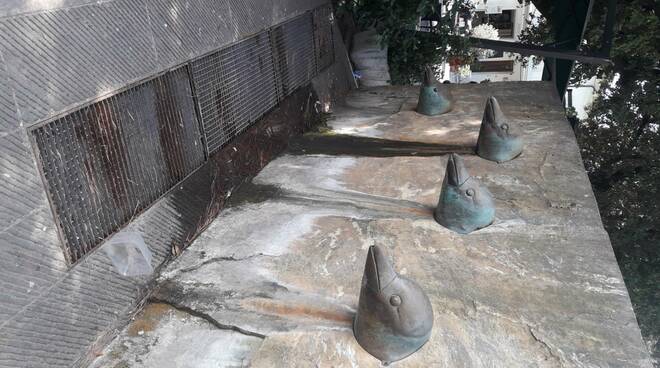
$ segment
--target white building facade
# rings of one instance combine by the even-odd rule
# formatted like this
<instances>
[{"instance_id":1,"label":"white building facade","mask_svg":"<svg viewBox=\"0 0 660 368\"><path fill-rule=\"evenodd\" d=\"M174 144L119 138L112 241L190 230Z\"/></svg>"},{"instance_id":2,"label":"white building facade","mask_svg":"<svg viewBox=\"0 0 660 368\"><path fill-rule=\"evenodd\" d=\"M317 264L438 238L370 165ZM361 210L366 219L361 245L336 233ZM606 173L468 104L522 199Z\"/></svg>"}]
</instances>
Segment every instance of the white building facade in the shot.
<instances>
[{"instance_id":1,"label":"white building facade","mask_svg":"<svg viewBox=\"0 0 660 368\"><path fill-rule=\"evenodd\" d=\"M531 62L526 65L516 61L514 53L502 52L497 52L487 57L480 58L471 65L469 72L465 67L460 70L451 70L450 65L445 66L444 77L454 83L463 83L488 81L522 81L541 80L543 69L543 63L535 65ZM512 42L516 42L523 29L528 26L527 20L530 14L538 15L538 11L532 3L525 5L519 4L517 0L473 0L475 11L472 17L464 26L470 29L482 24L489 24L496 29L500 40Z\"/></svg>"},{"instance_id":2,"label":"white building facade","mask_svg":"<svg viewBox=\"0 0 660 368\"><path fill-rule=\"evenodd\" d=\"M518 61L514 53L492 51L480 57L470 65L452 68L448 62L444 64L439 79L456 83L478 83L486 81L498 82L507 81L541 81L544 67L543 61L536 64L530 58L528 63L524 64ZM541 15L532 3L521 4L516 0L471 0L475 10L470 20L458 19L458 25L467 29L472 30L481 25L487 24L495 28L497 35L493 37L484 37L475 31L474 37L487 38L494 38L509 42L519 42L519 37L525 28L529 26L531 21L538 19ZM566 108L574 108L578 118L583 119L587 117L589 109L597 95L602 82L595 77L578 85L569 85L564 98L564 104Z\"/></svg>"}]
</instances>

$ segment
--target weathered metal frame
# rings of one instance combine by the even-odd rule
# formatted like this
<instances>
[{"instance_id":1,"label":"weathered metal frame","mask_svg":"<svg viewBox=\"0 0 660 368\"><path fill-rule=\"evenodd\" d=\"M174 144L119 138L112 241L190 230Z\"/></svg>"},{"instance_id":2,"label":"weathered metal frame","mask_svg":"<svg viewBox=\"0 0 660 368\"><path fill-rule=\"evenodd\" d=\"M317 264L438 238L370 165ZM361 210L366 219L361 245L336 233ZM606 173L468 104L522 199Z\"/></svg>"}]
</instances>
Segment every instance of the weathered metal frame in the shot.
<instances>
[{"instance_id":1,"label":"weathered metal frame","mask_svg":"<svg viewBox=\"0 0 660 368\"><path fill-rule=\"evenodd\" d=\"M583 52L550 46L529 45L520 43L470 37L471 42L474 47L490 49L500 51L518 53L524 55L532 55L577 61L585 63L596 64L612 64L608 54Z\"/></svg>"},{"instance_id":2,"label":"weathered metal frame","mask_svg":"<svg viewBox=\"0 0 660 368\"><path fill-rule=\"evenodd\" d=\"M317 73L319 73L332 65L335 59L333 43L334 37L333 23L334 17L331 6L322 6L312 10L313 22L313 30L315 54Z\"/></svg>"},{"instance_id":3,"label":"weathered metal frame","mask_svg":"<svg viewBox=\"0 0 660 368\"><path fill-rule=\"evenodd\" d=\"M313 12L309 12L308 14L290 19L288 21L271 28L271 42L273 49L276 72L280 77L281 96L284 97L289 95L299 88L308 83L314 75L318 74L318 63L316 59L317 55L315 47ZM303 61L302 67L293 62L297 58ZM301 37L305 30L309 31L309 37Z\"/></svg>"},{"instance_id":4,"label":"weathered metal frame","mask_svg":"<svg viewBox=\"0 0 660 368\"><path fill-rule=\"evenodd\" d=\"M195 172L203 162L207 161L210 155L220 147L210 150L208 132L205 128L198 94L199 86L194 77L193 64L196 60L226 51L252 41L258 36L265 43L271 58L266 68L271 70L274 98L270 103L263 106L257 114L250 113L250 118L233 132L232 137L224 142L221 146L256 122L284 99L288 95L310 82L312 77L321 71L319 59L318 29L318 14L332 12L331 6L324 5L268 28L257 34L185 62L158 73L134 82L117 90L89 100L71 109L38 122L30 126L27 131L37 163L39 174L46 190L51 210L55 220L61 248L70 267L78 263L104 240L128 224L131 219L147 209L160 198L176 187L177 184ZM51 183L45 174L45 161L41 154L35 134L38 130L56 122L70 120L73 115L98 104L104 106L118 99L122 94L137 90L149 83L154 83L167 75L182 70L188 80L191 94L190 98L202 149L201 163L152 198L134 211L128 220L122 221L115 226L80 254L73 254L71 240L67 235L71 231L65 231L60 211L50 187ZM308 34L310 49L307 60L311 63L308 67L308 75L292 87L285 90L284 85L285 81L280 72L288 66L281 64L277 57L285 56L278 47L274 31L303 18L310 25ZM328 47L331 58L329 65L334 62L334 37L330 34ZM250 91L260 93L255 86ZM128 169L124 167L122 172L127 175ZM93 199L80 197L87 202ZM116 111L111 111L113 115L118 115ZM128 190L127 183L122 184ZM129 165L128 161L121 165ZM332 23L329 28L332 32ZM128 176L124 180L130 180Z\"/></svg>"},{"instance_id":5,"label":"weathered metal frame","mask_svg":"<svg viewBox=\"0 0 660 368\"><path fill-rule=\"evenodd\" d=\"M608 0L607 11L602 43L600 49L596 52L584 52L548 45L531 45L513 42L470 37L470 41L477 47L501 51L518 53L524 55L534 55L559 59L576 61L593 64L613 64L609 57L612 45L613 31L616 14L616 0ZM594 3L593 1L589 1L586 13L586 19L580 34L580 39L583 39L586 28Z\"/></svg>"},{"instance_id":6,"label":"weathered metal frame","mask_svg":"<svg viewBox=\"0 0 660 368\"><path fill-rule=\"evenodd\" d=\"M86 104L71 112L29 128L28 132L39 171L57 227L60 244L69 265L75 265L106 238L120 229L202 165L205 160L203 148L195 149L185 144L184 136L195 139L201 135L193 102L189 101L188 116L172 113L167 105L177 106L186 99L171 88L184 88L188 78L187 65L183 65L126 88L108 97ZM58 169L53 167L53 159L43 155L49 148L40 143L49 141L57 147L63 147L57 140L71 140L66 149L58 150L59 159L63 153L72 162L84 162L89 166L84 170L74 166L68 171L64 165ZM127 120L135 121L133 114L140 109L134 98L149 98L153 98L155 116L131 127ZM130 154L137 148L130 138L142 140L143 147L160 147L140 155ZM144 169L158 169L145 161L160 160L163 177L144 173ZM82 186L81 191L87 190L86 195L71 191L66 178L71 178ZM160 130L159 141L146 142L149 127ZM195 126L191 132L182 127L177 136L175 125L182 124L186 119ZM108 164L113 159L117 173L111 178L107 176ZM88 143L100 139L105 151ZM73 204L59 195L77 197ZM124 191L119 198L112 195L116 190ZM84 218L76 221L66 218L76 216ZM88 213L88 207L97 209ZM158 97L166 98L169 102L165 102ZM138 133L132 134L133 129L137 129Z\"/></svg>"},{"instance_id":7,"label":"weathered metal frame","mask_svg":"<svg viewBox=\"0 0 660 368\"><path fill-rule=\"evenodd\" d=\"M207 156L216 151L275 106L279 100L275 74L273 67L274 58L271 46L269 31L262 32L190 62L192 81L195 88L195 99L204 133Z\"/></svg>"},{"instance_id":8,"label":"weathered metal frame","mask_svg":"<svg viewBox=\"0 0 660 368\"><path fill-rule=\"evenodd\" d=\"M330 6L322 6L267 29L249 38L234 43L190 61L191 81L194 87L194 96L204 135L204 141L207 156L221 148L243 130L252 124L295 90L309 83L311 78L333 63L336 57L334 53L334 42L331 19L332 10ZM216 131L233 121L227 114L230 109L221 103L223 111L218 106L212 107L208 105L206 88L223 89L221 78L214 84L208 85L201 75L196 75L201 63L207 62L220 73L224 73L231 67L222 63L223 54L239 47L256 39L263 41L268 40L270 49L266 51L266 66L262 72L273 71L266 76L261 73L262 82L274 95L268 94L261 103L259 112L240 125L236 131L230 131L218 139ZM324 14L328 14L328 27L323 27L319 24ZM231 99L235 91L225 93L224 97ZM329 35L318 34L324 29L331 30ZM326 37L325 44L318 41L322 37ZM320 60L324 55L331 55L325 60ZM249 75L244 79L252 79ZM217 111L210 113L209 109ZM321 49L324 44L325 51Z\"/></svg>"}]
</instances>

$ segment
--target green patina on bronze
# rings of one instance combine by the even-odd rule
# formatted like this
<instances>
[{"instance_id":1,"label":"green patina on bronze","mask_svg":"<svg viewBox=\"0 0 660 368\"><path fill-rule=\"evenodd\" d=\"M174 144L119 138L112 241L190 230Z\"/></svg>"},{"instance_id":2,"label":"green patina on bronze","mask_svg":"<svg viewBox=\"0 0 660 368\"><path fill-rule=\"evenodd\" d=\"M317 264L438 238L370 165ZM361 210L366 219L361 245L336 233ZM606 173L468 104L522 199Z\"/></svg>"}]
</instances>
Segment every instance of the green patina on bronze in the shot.
<instances>
[{"instance_id":1,"label":"green patina on bronze","mask_svg":"<svg viewBox=\"0 0 660 368\"><path fill-rule=\"evenodd\" d=\"M500 108L498 101L492 95L487 102L483 117L478 139L476 152L480 157L500 163L511 160L517 157L522 153L523 145L522 139L514 135L509 132L510 127Z\"/></svg>"},{"instance_id":2,"label":"green patina on bronze","mask_svg":"<svg viewBox=\"0 0 660 368\"><path fill-rule=\"evenodd\" d=\"M368 251L358 305L358 310L353 323L354 334L357 341L366 351L386 364L403 359L417 351L429 340L433 324L433 311L429 298L417 283L398 274L381 248L377 246L371 246Z\"/></svg>"},{"instance_id":3,"label":"green patina on bronze","mask_svg":"<svg viewBox=\"0 0 660 368\"><path fill-rule=\"evenodd\" d=\"M495 207L491 193L477 179L470 176L466 169L462 158L455 154L450 154L438 204L434 214L436 221L442 225L456 232L465 234L487 226L493 222L495 214Z\"/></svg>"},{"instance_id":4,"label":"green patina on bronze","mask_svg":"<svg viewBox=\"0 0 660 368\"><path fill-rule=\"evenodd\" d=\"M424 74L423 83L421 87L416 111L421 114L431 116L439 115L449 112L453 106L450 92L444 88L442 84L435 79L433 69L427 66Z\"/></svg>"}]
</instances>

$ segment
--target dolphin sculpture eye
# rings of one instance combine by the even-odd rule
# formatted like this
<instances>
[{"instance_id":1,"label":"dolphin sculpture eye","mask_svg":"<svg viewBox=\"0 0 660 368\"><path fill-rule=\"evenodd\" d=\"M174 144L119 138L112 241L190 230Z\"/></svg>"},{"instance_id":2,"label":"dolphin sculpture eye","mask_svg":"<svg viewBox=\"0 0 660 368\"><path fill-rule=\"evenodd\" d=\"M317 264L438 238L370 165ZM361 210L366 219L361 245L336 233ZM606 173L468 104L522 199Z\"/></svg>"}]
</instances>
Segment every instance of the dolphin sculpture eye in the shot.
<instances>
[{"instance_id":1,"label":"dolphin sculpture eye","mask_svg":"<svg viewBox=\"0 0 660 368\"><path fill-rule=\"evenodd\" d=\"M495 97L490 96L487 101L477 142L477 154L483 158L500 163L511 160L519 156L523 150L523 142L521 138L510 132L510 127L506 118L502 112L498 102Z\"/></svg>"},{"instance_id":2,"label":"dolphin sculpture eye","mask_svg":"<svg viewBox=\"0 0 660 368\"><path fill-rule=\"evenodd\" d=\"M450 91L441 85L435 78L435 73L433 67L429 66L426 66L422 79L416 112L429 116L433 116L443 114L451 110L453 105L453 102L451 98Z\"/></svg>"},{"instance_id":3,"label":"dolphin sculpture eye","mask_svg":"<svg viewBox=\"0 0 660 368\"><path fill-rule=\"evenodd\" d=\"M402 301L400 297L401 296L396 295L392 295L389 300L390 304L393 306L397 306L401 305Z\"/></svg>"},{"instance_id":4,"label":"dolphin sculpture eye","mask_svg":"<svg viewBox=\"0 0 660 368\"><path fill-rule=\"evenodd\" d=\"M488 189L481 184L477 178L470 176L461 157L452 153L448 160L439 200L434 213L435 220L440 224L456 232L465 234L490 225L494 219L495 208L492 196Z\"/></svg>"},{"instance_id":5,"label":"dolphin sculpture eye","mask_svg":"<svg viewBox=\"0 0 660 368\"><path fill-rule=\"evenodd\" d=\"M353 321L353 331L358 344L386 366L391 362L400 360L412 354L418 350L429 340L433 324L433 311L429 298L417 283L397 273L391 261L380 247L374 245L369 248L366 260L357 311ZM406 306L402 304L405 297Z\"/></svg>"}]
</instances>

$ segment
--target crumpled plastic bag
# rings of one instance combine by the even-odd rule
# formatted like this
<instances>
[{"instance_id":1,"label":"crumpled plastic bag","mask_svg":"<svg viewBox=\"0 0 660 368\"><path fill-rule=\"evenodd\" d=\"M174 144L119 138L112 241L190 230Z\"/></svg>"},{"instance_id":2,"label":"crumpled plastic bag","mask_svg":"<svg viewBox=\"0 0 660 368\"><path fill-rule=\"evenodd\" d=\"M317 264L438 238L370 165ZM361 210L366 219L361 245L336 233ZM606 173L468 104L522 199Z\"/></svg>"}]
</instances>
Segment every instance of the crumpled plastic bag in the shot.
<instances>
[{"instance_id":1,"label":"crumpled plastic bag","mask_svg":"<svg viewBox=\"0 0 660 368\"><path fill-rule=\"evenodd\" d=\"M153 273L152 260L152 254L145 242L142 236L139 232L129 232L128 231L118 233L111 238L107 243L101 246L110 259L116 270L120 274L124 276L139 276Z\"/></svg>"}]
</instances>

